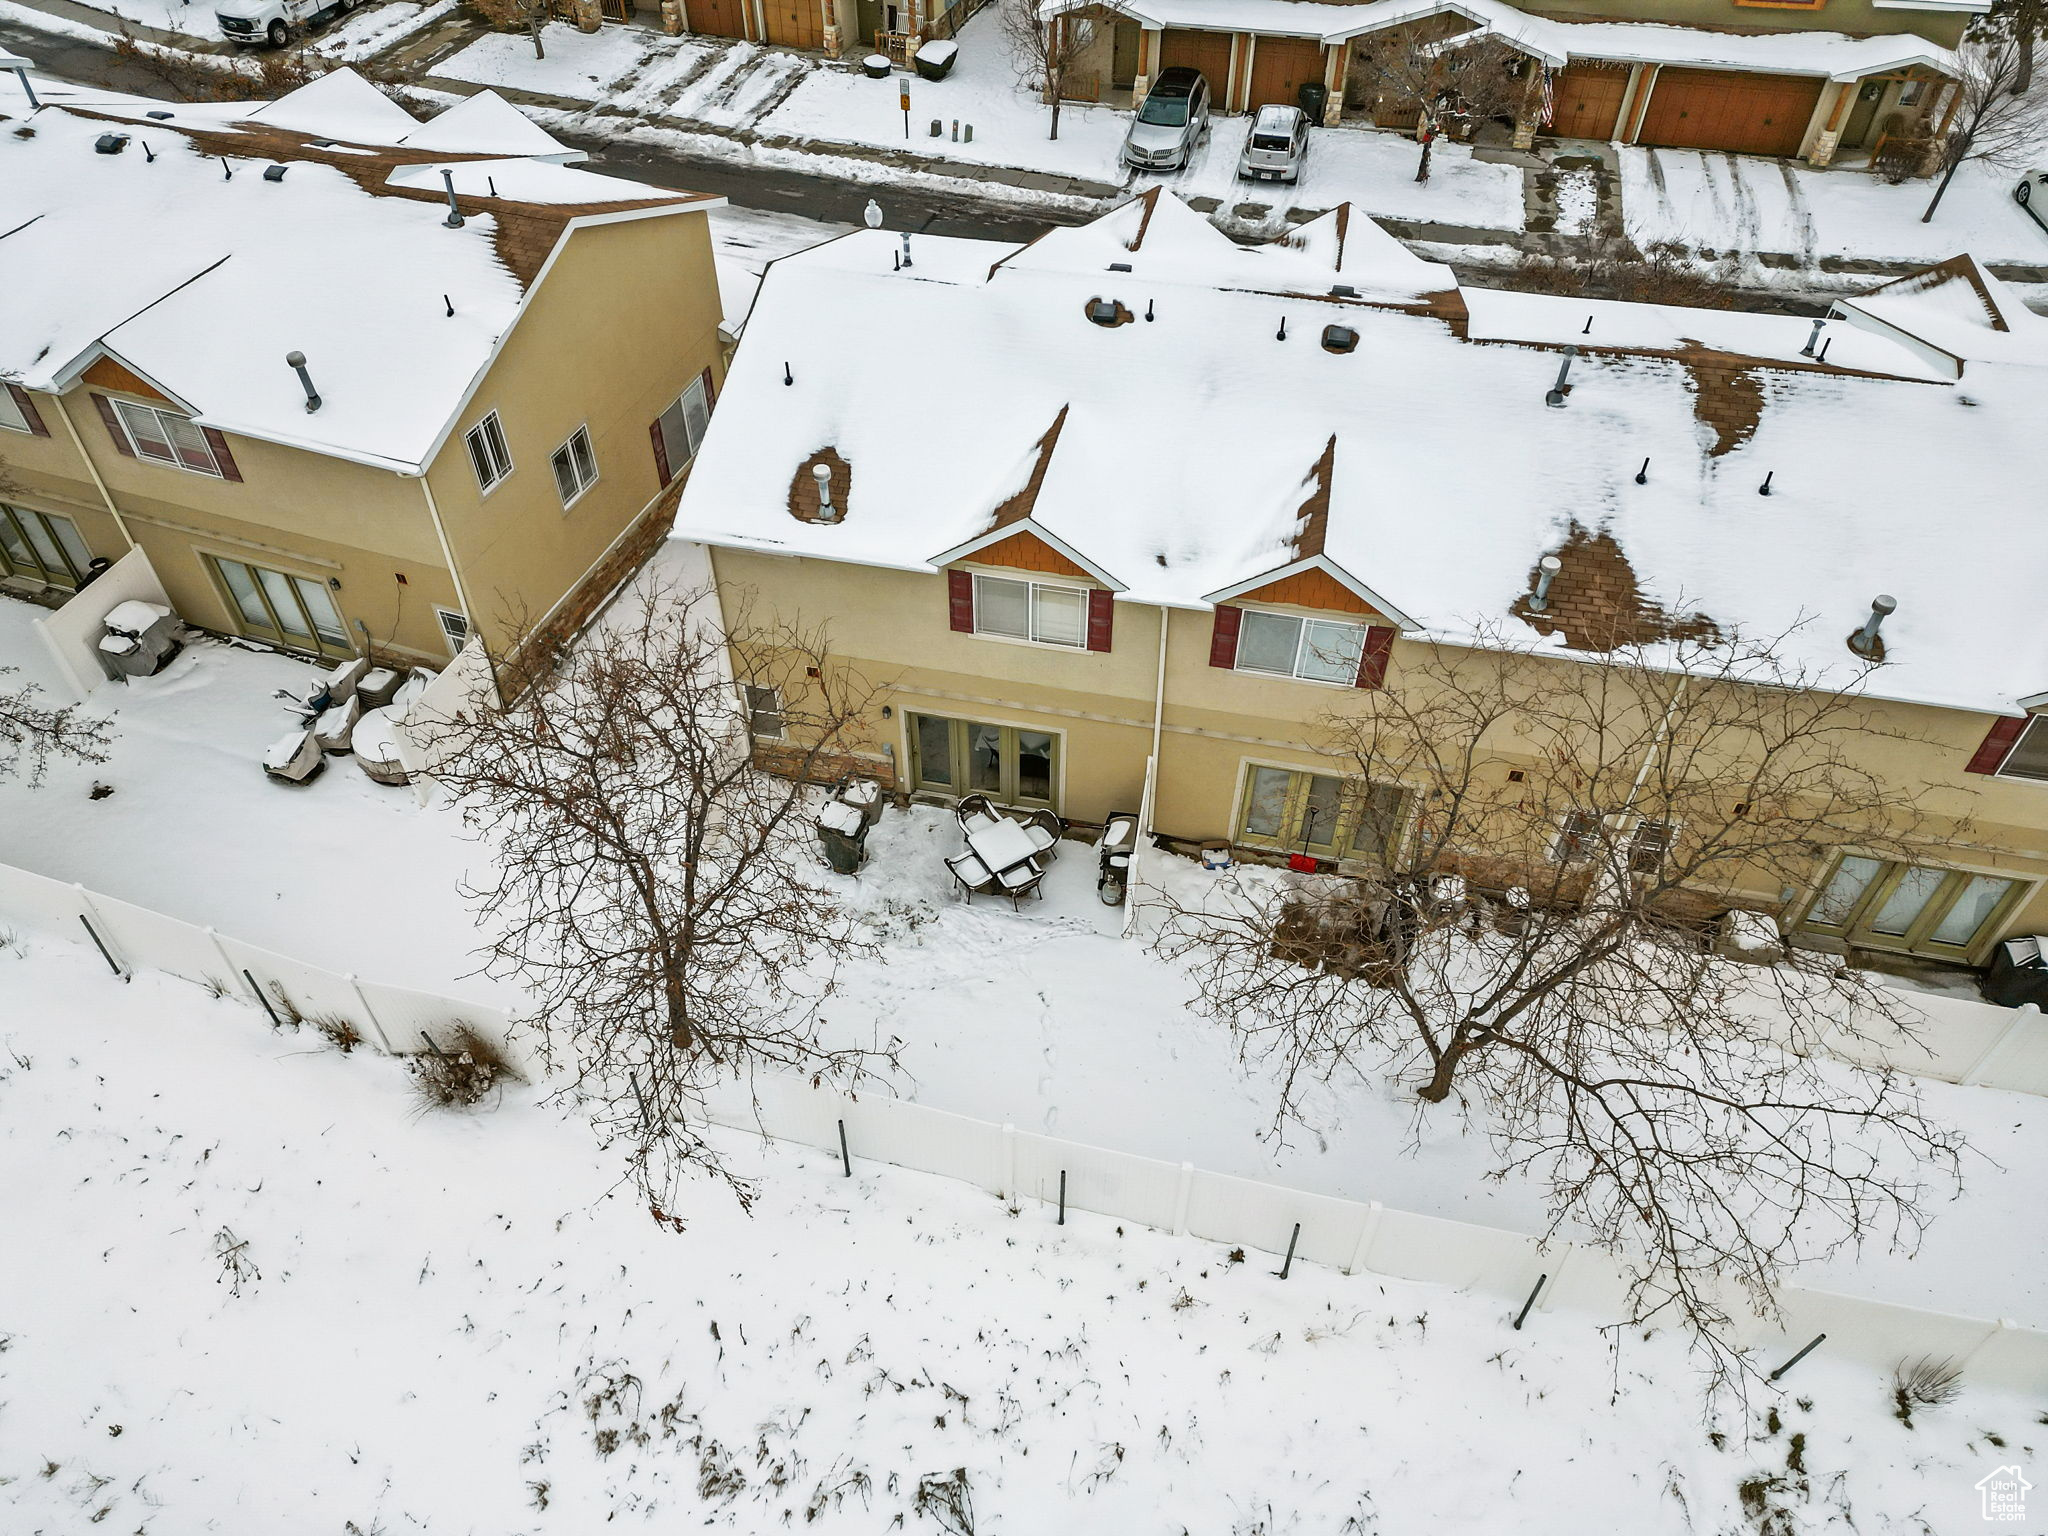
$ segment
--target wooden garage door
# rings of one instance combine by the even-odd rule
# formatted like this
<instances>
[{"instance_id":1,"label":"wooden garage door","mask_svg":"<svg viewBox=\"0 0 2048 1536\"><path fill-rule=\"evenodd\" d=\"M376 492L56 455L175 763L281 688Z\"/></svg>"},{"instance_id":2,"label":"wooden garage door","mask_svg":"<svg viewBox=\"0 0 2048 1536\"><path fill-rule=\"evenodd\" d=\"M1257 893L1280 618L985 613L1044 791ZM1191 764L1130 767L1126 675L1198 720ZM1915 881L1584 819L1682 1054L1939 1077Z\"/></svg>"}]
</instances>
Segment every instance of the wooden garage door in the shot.
<instances>
[{"instance_id":1,"label":"wooden garage door","mask_svg":"<svg viewBox=\"0 0 2048 1536\"><path fill-rule=\"evenodd\" d=\"M1548 131L1558 136L1602 140L1612 139L1629 77L1627 66L1611 67L1574 63L1558 73L1553 82L1553 110Z\"/></svg>"},{"instance_id":2,"label":"wooden garage door","mask_svg":"<svg viewBox=\"0 0 2048 1536\"><path fill-rule=\"evenodd\" d=\"M768 42L787 47L814 50L823 48L823 11L820 0L764 0L763 11Z\"/></svg>"},{"instance_id":3,"label":"wooden garage door","mask_svg":"<svg viewBox=\"0 0 2048 1536\"><path fill-rule=\"evenodd\" d=\"M1819 78L1664 68L1657 77L1637 140L1639 144L1785 156L1796 155L1825 83Z\"/></svg>"},{"instance_id":4,"label":"wooden garage door","mask_svg":"<svg viewBox=\"0 0 2048 1536\"><path fill-rule=\"evenodd\" d=\"M1228 94L1232 34L1168 28L1163 32L1160 51L1161 68L1190 67L1199 70L1208 81L1213 109L1220 110Z\"/></svg>"},{"instance_id":5,"label":"wooden garage door","mask_svg":"<svg viewBox=\"0 0 2048 1536\"><path fill-rule=\"evenodd\" d=\"M1247 107L1251 111L1268 104L1298 105L1297 91L1303 83L1322 83L1324 76L1324 48L1318 41L1272 37L1260 37L1255 40L1251 76L1251 92Z\"/></svg>"},{"instance_id":6,"label":"wooden garage door","mask_svg":"<svg viewBox=\"0 0 2048 1536\"><path fill-rule=\"evenodd\" d=\"M746 38L745 7L749 0L685 0L688 23L691 31L701 34L734 38Z\"/></svg>"}]
</instances>

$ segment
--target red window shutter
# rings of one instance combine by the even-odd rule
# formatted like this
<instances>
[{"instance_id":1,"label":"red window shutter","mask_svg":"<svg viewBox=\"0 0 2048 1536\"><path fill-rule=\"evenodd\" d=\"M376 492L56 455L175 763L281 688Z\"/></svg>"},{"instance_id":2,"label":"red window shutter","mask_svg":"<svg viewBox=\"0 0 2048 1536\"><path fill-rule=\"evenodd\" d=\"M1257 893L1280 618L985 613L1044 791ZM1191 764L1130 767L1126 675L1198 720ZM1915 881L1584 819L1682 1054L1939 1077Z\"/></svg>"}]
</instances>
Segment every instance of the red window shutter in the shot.
<instances>
[{"instance_id":1,"label":"red window shutter","mask_svg":"<svg viewBox=\"0 0 2048 1536\"><path fill-rule=\"evenodd\" d=\"M2031 716L2001 717L1995 721L1981 744L1967 764L1965 771L1976 774L1996 774L2015 743L2030 721Z\"/></svg>"},{"instance_id":2,"label":"red window shutter","mask_svg":"<svg viewBox=\"0 0 2048 1536\"><path fill-rule=\"evenodd\" d=\"M660 484L664 487L669 484L673 477L660 421L658 419L650 424L650 438Z\"/></svg>"},{"instance_id":3,"label":"red window shutter","mask_svg":"<svg viewBox=\"0 0 2048 1536\"><path fill-rule=\"evenodd\" d=\"M31 434L40 437L49 437L49 432L28 392L20 387L10 384L7 388L17 408L23 417Z\"/></svg>"},{"instance_id":4,"label":"red window shutter","mask_svg":"<svg viewBox=\"0 0 2048 1536\"><path fill-rule=\"evenodd\" d=\"M974 631L974 598L971 572L950 569L948 576L950 623L953 631L970 633Z\"/></svg>"},{"instance_id":5,"label":"red window shutter","mask_svg":"<svg viewBox=\"0 0 2048 1536\"><path fill-rule=\"evenodd\" d=\"M1094 652L1110 652L1112 644L1113 616L1113 595L1109 590L1095 589L1089 592L1087 639L1087 649Z\"/></svg>"},{"instance_id":6,"label":"red window shutter","mask_svg":"<svg viewBox=\"0 0 2048 1536\"><path fill-rule=\"evenodd\" d=\"M715 406L716 395L717 391L711 367L707 366L701 371L701 377L704 388L707 413Z\"/></svg>"},{"instance_id":7,"label":"red window shutter","mask_svg":"<svg viewBox=\"0 0 2048 1536\"><path fill-rule=\"evenodd\" d=\"M1231 670L1235 665L1242 610L1227 606L1220 606L1215 609L1209 665Z\"/></svg>"},{"instance_id":8,"label":"red window shutter","mask_svg":"<svg viewBox=\"0 0 2048 1536\"><path fill-rule=\"evenodd\" d=\"M136 456L125 430L121 425L111 402L103 396L94 392L91 397L116 448L123 455L132 458Z\"/></svg>"},{"instance_id":9,"label":"red window shutter","mask_svg":"<svg viewBox=\"0 0 2048 1536\"><path fill-rule=\"evenodd\" d=\"M1383 686L1396 633L1392 627L1372 626L1367 631L1355 684L1359 689L1377 689Z\"/></svg>"},{"instance_id":10,"label":"red window shutter","mask_svg":"<svg viewBox=\"0 0 2048 1536\"><path fill-rule=\"evenodd\" d=\"M202 429L223 478L234 483L243 480L224 435L216 429L209 426Z\"/></svg>"}]
</instances>

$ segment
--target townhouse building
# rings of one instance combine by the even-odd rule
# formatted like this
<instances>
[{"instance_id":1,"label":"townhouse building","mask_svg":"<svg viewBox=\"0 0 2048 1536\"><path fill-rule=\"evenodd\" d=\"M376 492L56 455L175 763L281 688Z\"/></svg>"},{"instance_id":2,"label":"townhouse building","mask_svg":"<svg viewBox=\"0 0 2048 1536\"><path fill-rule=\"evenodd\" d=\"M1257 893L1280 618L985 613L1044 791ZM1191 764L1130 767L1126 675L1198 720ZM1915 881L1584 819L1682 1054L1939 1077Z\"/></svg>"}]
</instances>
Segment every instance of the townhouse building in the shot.
<instances>
[{"instance_id":1,"label":"townhouse building","mask_svg":"<svg viewBox=\"0 0 2048 1536\"><path fill-rule=\"evenodd\" d=\"M500 659L528 631L559 640L658 540L708 419L722 370L721 313L706 214L718 202L578 170L580 157L489 92L422 123L346 69L268 103L165 103L36 81L40 110L13 110L0 136L0 538L0 581L52 601L131 549L142 549L186 622L310 655L443 663L474 634Z\"/></svg>"},{"instance_id":2,"label":"townhouse building","mask_svg":"<svg viewBox=\"0 0 2048 1536\"><path fill-rule=\"evenodd\" d=\"M1966 256L1843 303L1829 322L1466 289L1345 207L1269 247L1238 248L1171 195L1154 192L1098 220L1019 247L932 237L855 233L770 266L672 537L703 542L727 603L830 626L834 653L880 688L871 743L850 764L905 793L943 800L972 792L1093 824L1150 796L1154 831L1343 871L1383 856L1414 822L1414 785L1357 783L1317 743L1360 690L1398 688L1421 647L1515 642L1574 665L1617 633L1782 635L1783 659L1824 686L1862 670L1844 640L1888 594L1885 659L1862 689L1887 729L1869 743L1876 768L1954 834L1954 847L1926 866L1834 853L1817 859L1805 888L1713 892L1716 900L1774 910L1813 937L1974 964L2003 933L2048 924L2047 647L2030 612L2044 553L2025 525L2025 470L2048 394L2048 329ZM754 698L763 762L801 731L802 700ZM1527 601L1547 556L1558 561L1540 612Z\"/></svg>"}]
</instances>

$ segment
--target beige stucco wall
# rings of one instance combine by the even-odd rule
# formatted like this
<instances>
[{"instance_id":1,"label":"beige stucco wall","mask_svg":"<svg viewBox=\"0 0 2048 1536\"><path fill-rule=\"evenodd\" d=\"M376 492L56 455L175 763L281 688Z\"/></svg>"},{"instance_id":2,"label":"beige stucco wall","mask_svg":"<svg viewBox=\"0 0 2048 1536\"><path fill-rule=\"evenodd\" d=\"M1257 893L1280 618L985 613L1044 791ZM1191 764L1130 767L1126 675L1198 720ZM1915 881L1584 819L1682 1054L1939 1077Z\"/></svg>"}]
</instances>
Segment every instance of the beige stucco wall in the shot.
<instances>
[{"instance_id":1,"label":"beige stucco wall","mask_svg":"<svg viewBox=\"0 0 2048 1536\"><path fill-rule=\"evenodd\" d=\"M530 300L528 312L481 383L427 475L479 630L496 650L525 620L538 622L662 490L648 432L652 421L707 367L721 381L724 367L717 329L722 317L707 216L697 212L586 228L572 235ZM487 495L477 483L462 436L493 409L497 411L516 468ZM579 426L588 426L600 478L565 511L550 466L550 457Z\"/></svg>"},{"instance_id":2,"label":"beige stucco wall","mask_svg":"<svg viewBox=\"0 0 2048 1536\"><path fill-rule=\"evenodd\" d=\"M1736 5L1730 0L1546 0L1542 6L1523 7L1532 13L1567 19L1623 19L1755 31L1830 31L1857 35L1913 33L1944 46L1954 46L1971 18L1968 14L1927 10L1880 9L1866 0L1831 0L1815 9Z\"/></svg>"}]
</instances>

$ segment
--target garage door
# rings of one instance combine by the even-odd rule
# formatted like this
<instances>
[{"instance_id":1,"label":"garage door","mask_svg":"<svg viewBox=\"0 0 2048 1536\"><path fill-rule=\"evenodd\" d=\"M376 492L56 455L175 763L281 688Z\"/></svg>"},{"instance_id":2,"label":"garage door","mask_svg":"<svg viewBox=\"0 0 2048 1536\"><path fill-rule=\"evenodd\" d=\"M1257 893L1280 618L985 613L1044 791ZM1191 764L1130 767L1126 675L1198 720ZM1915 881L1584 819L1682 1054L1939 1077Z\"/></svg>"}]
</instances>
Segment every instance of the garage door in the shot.
<instances>
[{"instance_id":1,"label":"garage door","mask_svg":"<svg viewBox=\"0 0 2048 1536\"><path fill-rule=\"evenodd\" d=\"M1160 53L1161 68L1189 67L1199 70L1208 81L1213 107L1220 111L1228 95L1232 34L1168 28L1162 34Z\"/></svg>"},{"instance_id":2,"label":"garage door","mask_svg":"<svg viewBox=\"0 0 2048 1536\"><path fill-rule=\"evenodd\" d=\"M691 31L700 34L734 38L746 38L745 11L746 0L685 0L688 24Z\"/></svg>"},{"instance_id":3,"label":"garage door","mask_svg":"<svg viewBox=\"0 0 2048 1536\"><path fill-rule=\"evenodd\" d=\"M1656 79L1638 137L1639 144L1783 156L1796 155L1825 83L1819 78L1665 68Z\"/></svg>"},{"instance_id":4,"label":"garage door","mask_svg":"<svg viewBox=\"0 0 2048 1536\"><path fill-rule=\"evenodd\" d=\"M1247 106L1250 111L1267 104L1298 105L1297 91L1303 83L1321 84L1324 78L1324 48L1318 41L1272 37L1260 37L1255 40L1251 76L1251 93Z\"/></svg>"},{"instance_id":5,"label":"garage door","mask_svg":"<svg viewBox=\"0 0 2048 1536\"><path fill-rule=\"evenodd\" d=\"M817 50L823 47L823 12L820 0L764 0L763 12L768 42L798 49Z\"/></svg>"},{"instance_id":6,"label":"garage door","mask_svg":"<svg viewBox=\"0 0 2048 1536\"><path fill-rule=\"evenodd\" d=\"M1553 82L1553 109L1548 131L1558 136L1599 140L1612 139L1629 77L1629 68L1574 64L1559 72Z\"/></svg>"}]
</instances>

